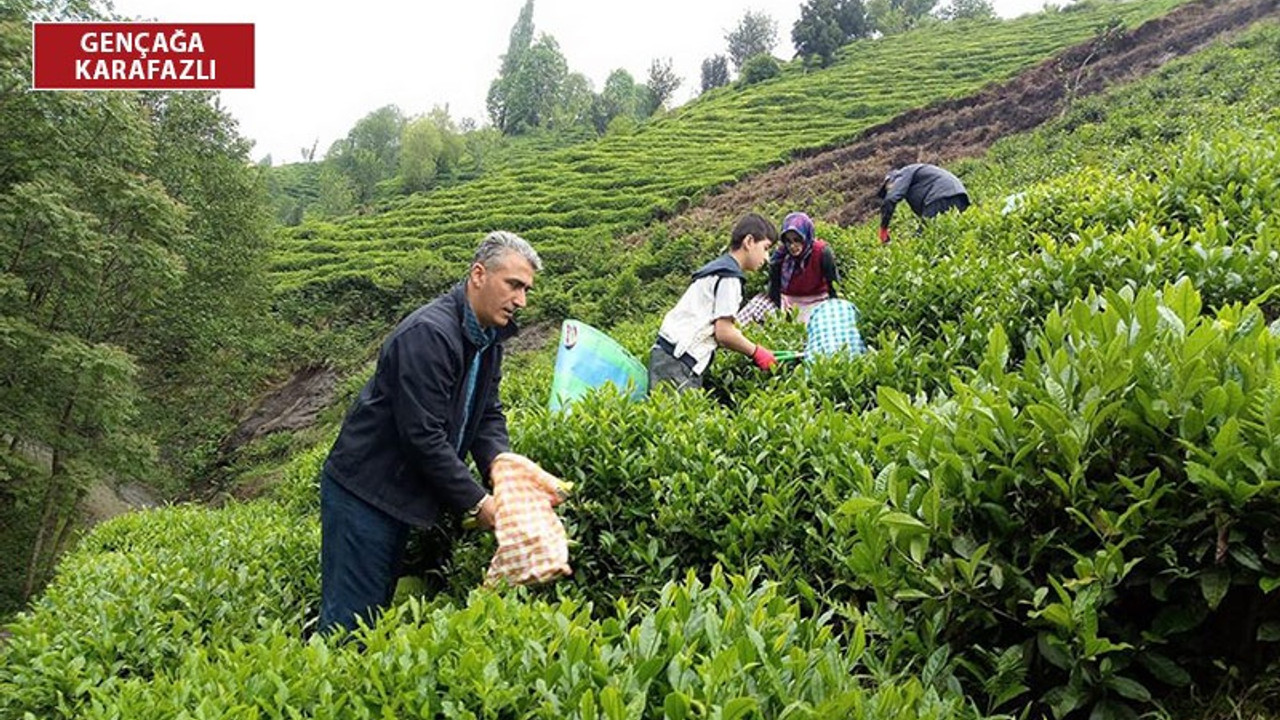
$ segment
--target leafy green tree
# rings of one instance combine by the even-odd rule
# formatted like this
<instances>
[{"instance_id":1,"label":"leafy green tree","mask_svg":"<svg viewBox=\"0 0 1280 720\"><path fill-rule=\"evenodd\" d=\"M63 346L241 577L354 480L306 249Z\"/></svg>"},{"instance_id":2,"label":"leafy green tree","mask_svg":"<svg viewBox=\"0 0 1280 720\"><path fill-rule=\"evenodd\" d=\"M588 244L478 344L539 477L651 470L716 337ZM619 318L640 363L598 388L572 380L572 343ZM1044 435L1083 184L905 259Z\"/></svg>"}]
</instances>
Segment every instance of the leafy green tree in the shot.
<instances>
[{"instance_id":1,"label":"leafy green tree","mask_svg":"<svg viewBox=\"0 0 1280 720\"><path fill-rule=\"evenodd\" d=\"M147 171L186 212L184 243L169 246L180 255L184 271L179 288L167 293L148 320L151 328L139 342L128 344L139 360L146 401L142 407L142 429L166 450L164 458L175 473L187 476L204 469L212 458L201 455L210 438L226 435L260 383L270 349L266 339L274 333L266 312L271 302L267 273L269 221L262 169L247 165L251 144L235 132L235 120L218 106L212 93L144 94L154 142Z\"/></svg>"},{"instance_id":2,"label":"leafy green tree","mask_svg":"<svg viewBox=\"0 0 1280 720\"><path fill-rule=\"evenodd\" d=\"M791 36L797 55L807 60L814 59L821 65L825 66L831 63L837 50L844 44L845 36L836 14L835 0L808 0L801 8L801 16L793 26Z\"/></svg>"},{"instance_id":3,"label":"leafy green tree","mask_svg":"<svg viewBox=\"0 0 1280 720\"><path fill-rule=\"evenodd\" d=\"M793 27L791 36L797 55L809 61L814 61L823 66L830 64L839 48L853 39L869 36L869 29L865 9L860 0L808 0L801 8L801 16Z\"/></svg>"},{"instance_id":4,"label":"leafy green tree","mask_svg":"<svg viewBox=\"0 0 1280 720\"><path fill-rule=\"evenodd\" d=\"M563 86L569 75L567 63L554 38L543 34L524 56L510 83L506 118L507 123L503 130L509 134L522 134L549 124L559 104Z\"/></svg>"},{"instance_id":5,"label":"leafy green tree","mask_svg":"<svg viewBox=\"0 0 1280 720\"><path fill-rule=\"evenodd\" d=\"M336 217L350 213L355 209L357 202L357 194L348 177L332 162L326 160L321 165L317 180L318 194L316 202L306 210L309 216Z\"/></svg>"},{"instance_id":6,"label":"leafy green tree","mask_svg":"<svg viewBox=\"0 0 1280 720\"><path fill-rule=\"evenodd\" d=\"M619 68L610 73L601 92L597 97L593 107L593 122L598 133L604 133L610 122L616 117L636 115L637 86L632 75L624 69Z\"/></svg>"},{"instance_id":7,"label":"leafy green tree","mask_svg":"<svg viewBox=\"0 0 1280 720\"><path fill-rule=\"evenodd\" d=\"M547 125L554 129L567 129L578 126L591 126L595 95L590 80L580 73L569 73L561 84L558 101L552 113L551 122Z\"/></svg>"},{"instance_id":8,"label":"leafy green tree","mask_svg":"<svg viewBox=\"0 0 1280 720\"><path fill-rule=\"evenodd\" d=\"M365 203L373 199L377 184L396 175L399 167L400 139L407 119L396 105L387 105L370 113L356 123L346 137L333 143L326 157L349 181L357 203Z\"/></svg>"},{"instance_id":9,"label":"leafy green tree","mask_svg":"<svg viewBox=\"0 0 1280 720\"><path fill-rule=\"evenodd\" d=\"M28 93L25 87L30 70L30 29L8 18L0 26L0 125L5 128L5 142L0 143L0 387L0 450L11 473L5 495L35 517L21 590L26 597L39 585L72 522L72 508L94 477L106 472L146 475L151 445L132 431L140 397L136 362L121 346L136 341L147 328L147 316L180 281L184 265L175 250L188 240L185 210L165 194L163 186L143 173L152 141L137 95L110 93Z\"/></svg>"},{"instance_id":10,"label":"leafy green tree","mask_svg":"<svg viewBox=\"0 0 1280 720\"><path fill-rule=\"evenodd\" d=\"M400 169L400 176L403 188L410 193L430 188L435 182L438 167L444 144L441 132L437 124L427 117L421 117L409 122L405 127L401 138Z\"/></svg>"},{"instance_id":11,"label":"leafy green tree","mask_svg":"<svg viewBox=\"0 0 1280 720\"><path fill-rule=\"evenodd\" d=\"M954 21L961 20L991 20L997 17L993 4L988 0L951 0L951 2L938 13L942 19Z\"/></svg>"},{"instance_id":12,"label":"leafy green tree","mask_svg":"<svg viewBox=\"0 0 1280 720\"><path fill-rule=\"evenodd\" d=\"M871 27L866 8L862 0L835 0L835 15L846 42L855 39L869 37L872 33L873 28Z\"/></svg>"},{"instance_id":13,"label":"leafy green tree","mask_svg":"<svg viewBox=\"0 0 1280 720\"><path fill-rule=\"evenodd\" d=\"M453 121L447 106L434 106L428 117L440 131L442 145L438 161L439 170L441 174L452 174L460 163L466 149L466 141L458 124Z\"/></svg>"},{"instance_id":14,"label":"leafy green tree","mask_svg":"<svg viewBox=\"0 0 1280 720\"><path fill-rule=\"evenodd\" d=\"M498 157L505 142L504 136L498 129L491 127L471 129L463 134L464 149L460 163L464 171L473 174L479 174L489 169L494 158Z\"/></svg>"},{"instance_id":15,"label":"leafy green tree","mask_svg":"<svg viewBox=\"0 0 1280 720\"><path fill-rule=\"evenodd\" d=\"M673 62L671 58L663 60L655 58L650 64L646 86L651 96L650 101L651 107L647 115L665 107L684 80L676 74L673 68Z\"/></svg>"},{"instance_id":16,"label":"leafy green tree","mask_svg":"<svg viewBox=\"0 0 1280 720\"><path fill-rule=\"evenodd\" d=\"M727 85L731 81L727 58L723 55L716 55L703 60L701 67L701 92L705 93L709 90Z\"/></svg>"},{"instance_id":17,"label":"leafy green tree","mask_svg":"<svg viewBox=\"0 0 1280 720\"><path fill-rule=\"evenodd\" d=\"M938 0L870 0L867 4L867 15L871 29L886 35L901 33L911 29L929 20Z\"/></svg>"},{"instance_id":18,"label":"leafy green tree","mask_svg":"<svg viewBox=\"0 0 1280 720\"><path fill-rule=\"evenodd\" d=\"M780 75L781 69L777 59L767 54L761 54L749 59L742 69L741 80L742 85L751 85Z\"/></svg>"},{"instance_id":19,"label":"leafy green tree","mask_svg":"<svg viewBox=\"0 0 1280 720\"><path fill-rule=\"evenodd\" d=\"M740 72L748 59L758 55L771 53L778 40L778 30L776 21L765 12L747 11L740 20L737 26L725 36L729 57L735 68Z\"/></svg>"},{"instance_id":20,"label":"leafy green tree","mask_svg":"<svg viewBox=\"0 0 1280 720\"><path fill-rule=\"evenodd\" d=\"M30 74L30 18L94 17L93 3L25 3L0 10L0 171L0 450L0 519L6 545L24 558L18 594L29 595L40 583L75 526L75 506L93 482L112 478L155 479L157 438L176 471L195 444L215 444L216 419L235 420L230 408L252 388L252 377L228 378L244 366L256 320L265 316L265 200L258 170L248 162L248 146L208 93L29 93L26 88ZM11 538L9 519L20 516L29 535ZM200 390L183 394L180 387L198 378ZM0 602L12 601L12 585L4 586Z\"/></svg>"},{"instance_id":21,"label":"leafy green tree","mask_svg":"<svg viewBox=\"0 0 1280 720\"><path fill-rule=\"evenodd\" d=\"M451 175L455 172L465 151L466 143L449 115L447 107L436 106L430 113L410 120L405 126L400 140L399 173L401 188L406 192L415 192L425 190L435 185L440 177Z\"/></svg>"}]
</instances>

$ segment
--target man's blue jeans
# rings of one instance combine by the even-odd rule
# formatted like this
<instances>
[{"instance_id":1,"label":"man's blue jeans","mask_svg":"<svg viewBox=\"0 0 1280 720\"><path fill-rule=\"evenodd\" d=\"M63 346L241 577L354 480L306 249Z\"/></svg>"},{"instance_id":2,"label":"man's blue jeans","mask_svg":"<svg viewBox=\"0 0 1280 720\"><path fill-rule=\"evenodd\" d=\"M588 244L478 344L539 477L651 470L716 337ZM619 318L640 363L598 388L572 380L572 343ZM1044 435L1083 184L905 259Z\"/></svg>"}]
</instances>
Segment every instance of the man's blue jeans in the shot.
<instances>
[{"instance_id":1,"label":"man's blue jeans","mask_svg":"<svg viewBox=\"0 0 1280 720\"><path fill-rule=\"evenodd\" d=\"M371 625L378 610L390 603L394 592L400 563L408 538L409 527L359 498L322 472L320 480L322 536L321 555L322 577L319 631L325 634L341 627L354 630L360 619Z\"/></svg>"}]
</instances>

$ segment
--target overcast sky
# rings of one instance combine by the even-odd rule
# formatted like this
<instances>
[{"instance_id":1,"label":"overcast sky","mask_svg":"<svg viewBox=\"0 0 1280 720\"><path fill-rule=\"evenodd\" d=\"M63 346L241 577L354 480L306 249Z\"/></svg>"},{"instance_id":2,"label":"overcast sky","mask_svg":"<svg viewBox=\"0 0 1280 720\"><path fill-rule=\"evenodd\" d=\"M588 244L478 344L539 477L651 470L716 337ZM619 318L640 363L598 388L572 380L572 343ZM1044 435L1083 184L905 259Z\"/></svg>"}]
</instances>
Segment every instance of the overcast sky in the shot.
<instances>
[{"instance_id":1,"label":"overcast sky","mask_svg":"<svg viewBox=\"0 0 1280 720\"><path fill-rule=\"evenodd\" d=\"M447 104L454 120L470 117L487 123L483 102L524 0L362 0L338 3L291 0L114 0L115 13L125 18L169 22L246 22L255 24L255 89L222 91L222 103L239 122L241 133L256 142L252 155L256 161L269 153L276 164L301 160L301 149L318 142L318 158L368 112L392 103L411 116ZM699 90L701 61L714 54L725 54L725 37L747 10L764 11L779 23L779 43L773 54L785 60L793 55L790 32L803 0L535 0L534 31L555 36L571 70L586 75L598 92L611 71L622 67L643 83L653 58L670 58L683 83L674 97L680 104ZM1045 0L993 0L998 13L1006 18L1041 9Z\"/></svg>"}]
</instances>

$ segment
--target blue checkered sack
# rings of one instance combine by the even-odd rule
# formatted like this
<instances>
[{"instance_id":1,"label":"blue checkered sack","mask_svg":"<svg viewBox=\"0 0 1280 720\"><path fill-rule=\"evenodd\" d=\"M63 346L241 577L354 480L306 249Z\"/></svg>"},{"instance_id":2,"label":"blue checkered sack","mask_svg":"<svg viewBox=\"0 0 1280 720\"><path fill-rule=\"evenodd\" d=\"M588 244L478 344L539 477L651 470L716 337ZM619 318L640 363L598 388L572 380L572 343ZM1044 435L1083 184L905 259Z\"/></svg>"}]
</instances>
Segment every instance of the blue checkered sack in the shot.
<instances>
[{"instance_id":1,"label":"blue checkered sack","mask_svg":"<svg viewBox=\"0 0 1280 720\"><path fill-rule=\"evenodd\" d=\"M808 338L805 351L806 362L810 362L819 355L828 356L844 353L854 356L864 353L866 349L857 326L859 311L852 302L841 299L830 299L820 304L810 315L808 323Z\"/></svg>"}]
</instances>

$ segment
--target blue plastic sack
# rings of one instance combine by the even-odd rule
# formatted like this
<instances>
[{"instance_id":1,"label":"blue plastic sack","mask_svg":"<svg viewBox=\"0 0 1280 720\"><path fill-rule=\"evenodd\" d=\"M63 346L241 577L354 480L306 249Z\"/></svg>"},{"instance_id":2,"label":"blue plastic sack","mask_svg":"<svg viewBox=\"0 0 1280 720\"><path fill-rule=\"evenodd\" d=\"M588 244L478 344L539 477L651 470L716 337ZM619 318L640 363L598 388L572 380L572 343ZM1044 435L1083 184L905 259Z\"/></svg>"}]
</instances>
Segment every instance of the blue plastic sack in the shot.
<instances>
[{"instance_id":1,"label":"blue plastic sack","mask_svg":"<svg viewBox=\"0 0 1280 720\"><path fill-rule=\"evenodd\" d=\"M648 394L648 374L645 365L631 355L607 334L579 321L566 319L562 326L548 407L554 412L582 397L592 390L612 384L635 401L643 400Z\"/></svg>"}]
</instances>

